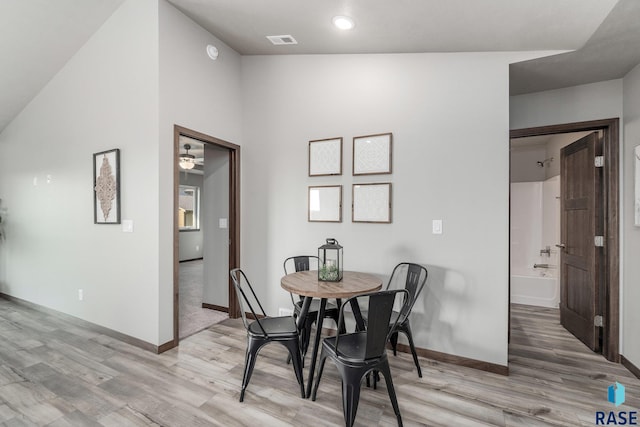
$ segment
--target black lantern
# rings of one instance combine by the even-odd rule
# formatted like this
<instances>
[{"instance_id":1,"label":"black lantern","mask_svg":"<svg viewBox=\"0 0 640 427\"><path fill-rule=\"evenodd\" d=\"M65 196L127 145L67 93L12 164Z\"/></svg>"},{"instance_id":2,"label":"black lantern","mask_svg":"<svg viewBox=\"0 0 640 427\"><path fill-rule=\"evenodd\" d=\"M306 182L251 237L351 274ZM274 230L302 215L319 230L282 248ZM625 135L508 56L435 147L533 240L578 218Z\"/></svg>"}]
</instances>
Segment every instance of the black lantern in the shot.
<instances>
[{"instance_id":1,"label":"black lantern","mask_svg":"<svg viewBox=\"0 0 640 427\"><path fill-rule=\"evenodd\" d=\"M333 238L327 238L325 244L318 248L318 256L319 260L318 273L318 280L334 282L341 281L343 276L343 247L339 245L338 241Z\"/></svg>"}]
</instances>

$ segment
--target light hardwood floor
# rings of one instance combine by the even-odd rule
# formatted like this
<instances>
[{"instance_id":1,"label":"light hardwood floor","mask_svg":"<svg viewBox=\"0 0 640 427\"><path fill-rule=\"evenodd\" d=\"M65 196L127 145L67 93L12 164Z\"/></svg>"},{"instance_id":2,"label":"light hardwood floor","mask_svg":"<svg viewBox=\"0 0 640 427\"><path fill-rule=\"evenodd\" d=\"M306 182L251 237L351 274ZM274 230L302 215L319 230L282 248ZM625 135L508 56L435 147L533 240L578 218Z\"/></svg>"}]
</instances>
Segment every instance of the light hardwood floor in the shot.
<instances>
[{"instance_id":1,"label":"light hardwood floor","mask_svg":"<svg viewBox=\"0 0 640 427\"><path fill-rule=\"evenodd\" d=\"M180 347L158 355L76 326L67 320L35 311L0 298L0 424L10 426L92 426L160 425L165 426L326 426L343 425L340 384L335 367L328 361L316 402L301 398L291 366L285 364L285 348L276 344L267 346L261 352L243 404L238 402L246 339L240 320L226 320L180 342ZM636 410L640 405L640 381L624 368L590 352L559 326L557 310L532 310L524 306L513 306L509 377L422 359L423 378L419 380L410 355L390 356L392 373L405 426L428 425L455 426L493 425L500 426L595 425L595 411L615 409L606 399L607 387L616 380L626 386L627 402L616 410ZM396 422L383 382L376 390L363 388L356 421L357 426L395 426Z\"/></svg>"}]
</instances>

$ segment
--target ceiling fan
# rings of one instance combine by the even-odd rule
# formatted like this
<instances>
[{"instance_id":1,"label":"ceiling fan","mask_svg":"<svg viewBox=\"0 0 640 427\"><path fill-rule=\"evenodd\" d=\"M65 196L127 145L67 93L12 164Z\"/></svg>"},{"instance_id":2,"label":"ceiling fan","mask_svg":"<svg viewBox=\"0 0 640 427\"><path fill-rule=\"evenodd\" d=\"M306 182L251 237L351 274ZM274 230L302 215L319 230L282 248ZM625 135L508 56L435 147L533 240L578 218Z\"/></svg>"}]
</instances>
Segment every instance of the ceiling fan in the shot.
<instances>
[{"instance_id":1,"label":"ceiling fan","mask_svg":"<svg viewBox=\"0 0 640 427\"><path fill-rule=\"evenodd\" d=\"M197 158L193 155L188 152L192 148L190 144L184 144L185 153L181 153L179 156L179 164L180 168L186 170L190 170L194 168L197 164L202 165L205 158Z\"/></svg>"}]
</instances>

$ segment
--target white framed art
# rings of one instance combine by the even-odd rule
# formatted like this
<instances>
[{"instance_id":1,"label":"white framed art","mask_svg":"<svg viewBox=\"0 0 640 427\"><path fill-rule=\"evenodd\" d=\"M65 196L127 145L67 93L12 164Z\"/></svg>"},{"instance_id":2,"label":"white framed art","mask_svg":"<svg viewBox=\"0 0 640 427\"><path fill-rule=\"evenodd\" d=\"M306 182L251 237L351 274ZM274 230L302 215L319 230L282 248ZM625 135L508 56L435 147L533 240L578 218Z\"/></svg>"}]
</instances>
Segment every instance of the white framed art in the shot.
<instances>
[{"instance_id":1,"label":"white framed art","mask_svg":"<svg viewBox=\"0 0 640 427\"><path fill-rule=\"evenodd\" d=\"M353 184L352 191L352 222L379 223L391 223L391 183L368 183L366 184Z\"/></svg>"},{"instance_id":2,"label":"white framed art","mask_svg":"<svg viewBox=\"0 0 640 427\"><path fill-rule=\"evenodd\" d=\"M93 167L94 177L93 184L94 206L94 224L120 224L120 149L113 149L93 154Z\"/></svg>"},{"instance_id":3,"label":"white framed art","mask_svg":"<svg viewBox=\"0 0 640 427\"><path fill-rule=\"evenodd\" d=\"M338 175L342 175L342 137L336 138L309 141L309 176L317 176Z\"/></svg>"},{"instance_id":4,"label":"white framed art","mask_svg":"<svg viewBox=\"0 0 640 427\"><path fill-rule=\"evenodd\" d=\"M392 170L392 133L381 134L353 137L353 175L391 174Z\"/></svg>"},{"instance_id":5,"label":"white framed art","mask_svg":"<svg viewBox=\"0 0 640 427\"><path fill-rule=\"evenodd\" d=\"M308 222L342 222L342 185L328 185L326 186L310 186L308 189Z\"/></svg>"}]
</instances>

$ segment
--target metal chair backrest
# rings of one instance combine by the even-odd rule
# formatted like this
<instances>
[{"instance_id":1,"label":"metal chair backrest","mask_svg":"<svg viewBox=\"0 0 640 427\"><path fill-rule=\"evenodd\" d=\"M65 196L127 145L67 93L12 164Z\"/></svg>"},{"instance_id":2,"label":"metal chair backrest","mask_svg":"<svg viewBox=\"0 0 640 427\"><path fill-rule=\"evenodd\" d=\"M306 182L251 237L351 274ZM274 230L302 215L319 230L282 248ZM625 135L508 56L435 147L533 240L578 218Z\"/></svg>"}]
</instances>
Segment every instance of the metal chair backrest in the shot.
<instances>
[{"instance_id":1,"label":"metal chair backrest","mask_svg":"<svg viewBox=\"0 0 640 427\"><path fill-rule=\"evenodd\" d=\"M343 324L344 308L349 305L351 301L355 299L359 302L363 299L368 298L368 316L366 328L366 346L364 360L367 360L381 357L386 350L386 344L391 333L395 328L398 318L390 329L389 325L393 309L396 299L400 297L403 308L410 303L410 298L409 291L405 289L394 289L365 294L349 298L341 307L339 324ZM339 345L340 335L337 335L335 344L336 352L340 356ZM402 293L402 297L397 296Z\"/></svg>"},{"instance_id":2,"label":"metal chair backrest","mask_svg":"<svg viewBox=\"0 0 640 427\"><path fill-rule=\"evenodd\" d=\"M309 271L313 265L318 269L319 260L319 256L309 255L304 255L300 256L293 256L286 259L283 263L283 267L285 275L294 272L305 271ZM293 294L290 293L291 301L295 305ZM300 295L299 298L301 300L304 298ZM315 263L313 262L315 259Z\"/></svg>"},{"instance_id":3,"label":"metal chair backrest","mask_svg":"<svg viewBox=\"0 0 640 427\"><path fill-rule=\"evenodd\" d=\"M249 322L247 318L249 312L258 324L265 337L268 336L260 321L259 315L266 317L266 314L251 285L244 272L239 268L235 268L230 271L230 275L232 279L239 303L244 327L249 331ZM259 308L260 313L256 312L256 308Z\"/></svg>"},{"instance_id":4,"label":"metal chair backrest","mask_svg":"<svg viewBox=\"0 0 640 427\"><path fill-rule=\"evenodd\" d=\"M283 264L285 275L294 272L290 270L292 266L295 272L303 271L307 271L311 269L312 264L312 260L315 260L315 266L318 266L319 259L317 256L309 255L305 255L301 256L293 256L286 259Z\"/></svg>"},{"instance_id":5,"label":"metal chair backrest","mask_svg":"<svg viewBox=\"0 0 640 427\"><path fill-rule=\"evenodd\" d=\"M404 322L409 315L417 299L424 287L428 276L428 272L426 268L417 264L404 262L398 264L394 269L387 285L386 289L405 289L409 292L410 298L410 304L404 305L400 313L398 324Z\"/></svg>"}]
</instances>

